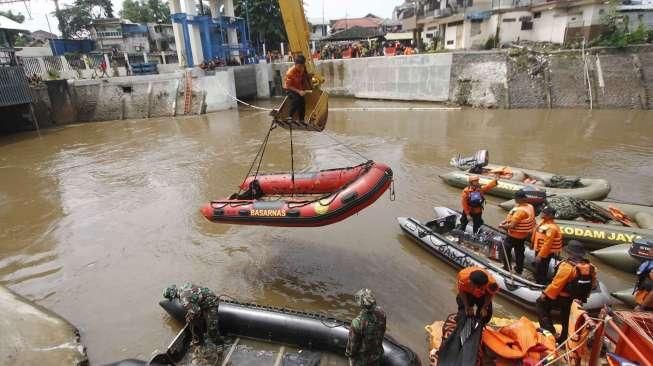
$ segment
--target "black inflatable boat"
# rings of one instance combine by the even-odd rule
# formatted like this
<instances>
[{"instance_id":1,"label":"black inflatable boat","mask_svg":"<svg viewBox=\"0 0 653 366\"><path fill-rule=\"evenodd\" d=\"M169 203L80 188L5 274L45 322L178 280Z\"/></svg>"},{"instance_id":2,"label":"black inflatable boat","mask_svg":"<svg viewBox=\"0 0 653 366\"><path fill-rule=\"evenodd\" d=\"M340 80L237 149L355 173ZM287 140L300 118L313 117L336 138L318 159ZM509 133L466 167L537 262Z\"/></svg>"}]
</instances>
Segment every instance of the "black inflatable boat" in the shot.
<instances>
[{"instance_id":1,"label":"black inflatable boat","mask_svg":"<svg viewBox=\"0 0 653 366\"><path fill-rule=\"evenodd\" d=\"M280 360L279 365L301 364L320 365L319 352L327 352L338 355L344 355L348 334L348 322L326 317L321 315L229 301L221 301L219 307L219 316L220 328L222 336L250 339L277 344L285 344L303 350L295 354L287 355L289 359L294 358L296 362L286 362L283 352L275 356ZM175 364L184 358L190 347L190 331L185 327L173 341L164 353L154 356L150 362L135 360L125 360L111 365L122 366ZM400 344L386 334L383 344L384 351L383 366L419 366L420 361L417 355L409 348ZM177 301L170 301L164 300L159 303L174 319L184 323L185 310ZM222 364L240 365L236 360L231 358L237 342L231 342L232 349L225 349ZM311 358L311 362L303 361L297 362L297 357Z\"/></svg>"}]
</instances>

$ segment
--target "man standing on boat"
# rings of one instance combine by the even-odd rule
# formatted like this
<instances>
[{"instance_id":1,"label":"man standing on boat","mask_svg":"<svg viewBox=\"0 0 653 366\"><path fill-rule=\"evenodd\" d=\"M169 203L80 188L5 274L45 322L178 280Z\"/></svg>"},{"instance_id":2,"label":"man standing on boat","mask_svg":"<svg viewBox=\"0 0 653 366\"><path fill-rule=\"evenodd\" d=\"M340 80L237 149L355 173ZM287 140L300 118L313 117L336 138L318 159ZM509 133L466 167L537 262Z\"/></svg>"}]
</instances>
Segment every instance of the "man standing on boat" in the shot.
<instances>
[{"instance_id":1,"label":"man standing on boat","mask_svg":"<svg viewBox=\"0 0 653 366\"><path fill-rule=\"evenodd\" d=\"M582 303L586 302L592 290L597 284L596 268L586 258L587 254L582 244L575 240L571 240L565 248L568 258L558 265L552 282L546 287L536 302L536 309L541 327L555 335L556 331L553 325L552 312L557 309L560 313L560 320L562 324L562 333L556 337L558 343L566 341L568 334L568 326L572 300L578 300Z\"/></svg>"},{"instance_id":2,"label":"man standing on boat","mask_svg":"<svg viewBox=\"0 0 653 366\"><path fill-rule=\"evenodd\" d=\"M563 241L562 232L554 220L556 211L552 206L547 206L543 208L541 215L542 220L535 228L531 238L531 242L536 255L535 260L535 277L536 283L543 285L548 284L548 270L551 259L558 256L562 249Z\"/></svg>"},{"instance_id":3,"label":"man standing on boat","mask_svg":"<svg viewBox=\"0 0 653 366\"><path fill-rule=\"evenodd\" d=\"M462 269L458 274L457 279L457 285L458 293L456 300L458 307L458 321L462 322L465 316L470 317L475 316L485 324L491 320L493 311L492 303L494 295L498 292L499 288L493 276L485 270L479 267L473 266Z\"/></svg>"},{"instance_id":4,"label":"man standing on boat","mask_svg":"<svg viewBox=\"0 0 653 366\"><path fill-rule=\"evenodd\" d=\"M471 216L473 225L473 232L475 235L483 224L482 215L485 201L484 194L497 186L498 181L495 179L485 185L481 186L478 176L474 175L468 177L468 186L461 192L461 202L463 213L460 220L460 230L464 231L468 223L468 216Z\"/></svg>"},{"instance_id":5,"label":"man standing on boat","mask_svg":"<svg viewBox=\"0 0 653 366\"><path fill-rule=\"evenodd\" d=\"M305 90L310 88L309 78L305 66L305 57L302 55L298 55L294 60L294 65L287 72L284 79L284 87L288 93L288 97L290 101L289 118L293 120L296 113L298 116L298 121L304 122L305 116L305 101L304 97L306 93Z\"/></svg>"},{"instance_id":6,"label":"man standing on boat","mask_svg":"<svg viewBox=\"0 0 653 366\"><path fill-rule=\"evenodd\" d=\"M362 289L355 294L355 298L361 310L358 316L352 320L346 348L346 356L350 358L354 366L380 366L383 359L383 347L382 345L386 328L386 315L383 309L377 305L373 293L368 289Z\"/></svg>"},{"instance_id":7,"label":"man standing on boat","mask_svg":"<svg viewBox=\"0 0 653 366\"><path fill-rule=\"evenodd\" d=\"M637 305L634 311L653 311L653 260L649 260L641 264L637 272L638 280L635 289L635 297Z\"/></svg>"},{"instance_id":8,"label":"man standing on boat","mask_svg":"<svg viewBox=\"0 0 653 366\"><path fill-rule=\"evenodd\" d=\"M516 206L508 213L507 217L499 226L507 231L507 238L503 245L504 269L511 272L512 252L514 248L515 254L515 272L520 276L523 270L525 246L524 245L525 240L530 237L535 225L535 211L533 206L526 202L526 195L524 191L520 189L515 194Z\"/></svg>"},{"instance_id":9,"label":"man standing on boat","mask_svg":"<svg viewBox=\"0 0 653 366\"><path fill-rule=\"evenodd\" d=\"M203 339L202 329L205 321L208 337L208 341L216 345L221 344L221 339L219 331L218 314L219 299L211 290L205 287L199 287L190 283L186 283L180 289L173 285L165 289L164 293L164 297L171 301L178 299L186 311L186 321L190 329L192 336L192 345L199 345Z\"/></svg>"}]
</instances>

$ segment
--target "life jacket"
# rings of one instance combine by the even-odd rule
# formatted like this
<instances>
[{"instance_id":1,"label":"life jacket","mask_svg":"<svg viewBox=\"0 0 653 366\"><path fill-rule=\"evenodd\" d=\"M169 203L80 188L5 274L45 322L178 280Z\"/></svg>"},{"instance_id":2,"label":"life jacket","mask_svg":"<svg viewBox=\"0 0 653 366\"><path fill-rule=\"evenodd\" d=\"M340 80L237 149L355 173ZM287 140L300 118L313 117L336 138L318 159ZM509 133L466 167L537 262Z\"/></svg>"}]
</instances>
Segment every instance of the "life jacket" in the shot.
<instances>
[{"instance_id":1,"label":"life jacket","mask_svg":"<svg viewBox=\"0 0 653 366\"><path fill-rule=\"evenodd\" d=\"M470 207L483 207L485 200L482 193L477 190L475 190L470 192L468 196L468 200Z\"/></svg>"},{"instance_id":2,"label":"life jacket","mask_svg":"<svg viewBox=\"0 0 653 366\"><path fill-rule=\"evenodd\" d=\"M508 230L508 234L512 237L516 238L521 239L528 237L531 233L535 225L535 214L533 206L527 203L526 205L514 207L509 213L508 216L509 219L519 211L525 212L528 216L524 219L518 222L514 228Z\"/></svg>"},{"instance_id":3,"label":"life jacket","mask_svg":"<svg viewBox=\"0 0 653 366\"><path fill-rule=\"evenodd\" d=\"M586 302L593 288L596 268L588 262L581 262L579 263L567 262L574 265L574 275L565 286L564 290L571 298ZM556 273L560 265L560 263L556 268Z\"/></svg>"},{"instance_id":4,"label":"life jacket","mask_svg":"<svg viewBox=\"0 0 653 366\"><path fill-rule=\"evenodd\" d=\"M542 248L546 239L548 231L551 230L553 231L553 237L550 250L552 254L558 253L562 250L563 242L562 234L559 228L555 223L551 222L543 222L536 227L533 236L532 240L533 248L535 252L539 252Z\"/></svg>"}]
</instances>

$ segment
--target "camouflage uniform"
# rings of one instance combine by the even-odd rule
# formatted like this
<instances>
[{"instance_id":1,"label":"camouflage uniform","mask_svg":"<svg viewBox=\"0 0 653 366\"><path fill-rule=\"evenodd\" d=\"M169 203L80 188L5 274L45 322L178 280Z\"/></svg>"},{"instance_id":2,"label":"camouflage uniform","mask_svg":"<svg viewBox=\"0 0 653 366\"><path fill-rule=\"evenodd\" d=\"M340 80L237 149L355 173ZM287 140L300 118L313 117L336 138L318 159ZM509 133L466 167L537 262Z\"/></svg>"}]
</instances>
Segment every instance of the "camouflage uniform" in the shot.
<instances>
[{"instance_id":1,"label":"camouflage uniform","mask_svg":"<svg viewBox=\"0 0 653 366\"><path fill-rule=\"evenodd\" d=\"M383 359L383 348L382 344L386 327L386 315L383 309L377 305L375 300L370 290L364 289L355 294L361 307L361 311L357 317L352 320L346 350L346 356L352 360L354 366L380 366Z\"/></svg>"},{"instance_id":2,"label":"camouflage uniform","mask_svg":"<svg viewBox=\"0 0 653 366\"><path fill-rule=\"evenodd\" d=\"M167 288L163 295L170 300L179 299L179 301L186 311L186 320L189 325L193 339L193 343L199 343L202 338L203 320L205 323L209 340L216 344L222 343L219 332L218 311L219 299L211 290L205 287L199 287L189 283L185 283L181 288L177 289L175 285Z\"/></svg>"}]
</instances>

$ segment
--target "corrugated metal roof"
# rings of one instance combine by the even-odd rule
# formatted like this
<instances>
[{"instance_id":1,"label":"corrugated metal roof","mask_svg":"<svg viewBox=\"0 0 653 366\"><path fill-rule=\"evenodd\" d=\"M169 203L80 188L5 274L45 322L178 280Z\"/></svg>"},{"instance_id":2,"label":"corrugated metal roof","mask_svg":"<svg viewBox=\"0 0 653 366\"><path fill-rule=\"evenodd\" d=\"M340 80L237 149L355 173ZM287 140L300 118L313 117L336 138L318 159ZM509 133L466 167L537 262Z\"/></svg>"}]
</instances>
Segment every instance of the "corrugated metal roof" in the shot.
<instances>
[{"instance_id":1,"label":"corrugated metal roof","mask_svg":"<svg viewBox=\"0 0 653 366\"><path fill-rule=\"evenodd\" d=\"M28 82L22 67L16 66L2 66L0 69L0 107L2 107L31 103L32 101Z\"/></svg>"},{"instance_id":2,"label":"corrugated metal roof","mask_svg":"<svg viewBox=\"0 0 653 366\"><path fill-rule=\"evenodd\" d=\"M4 16L0 16L0 28L2 29L19 30L17 31L29 32L25 27L23 24L14 21Z\"/></svg>"}]
</instances>

